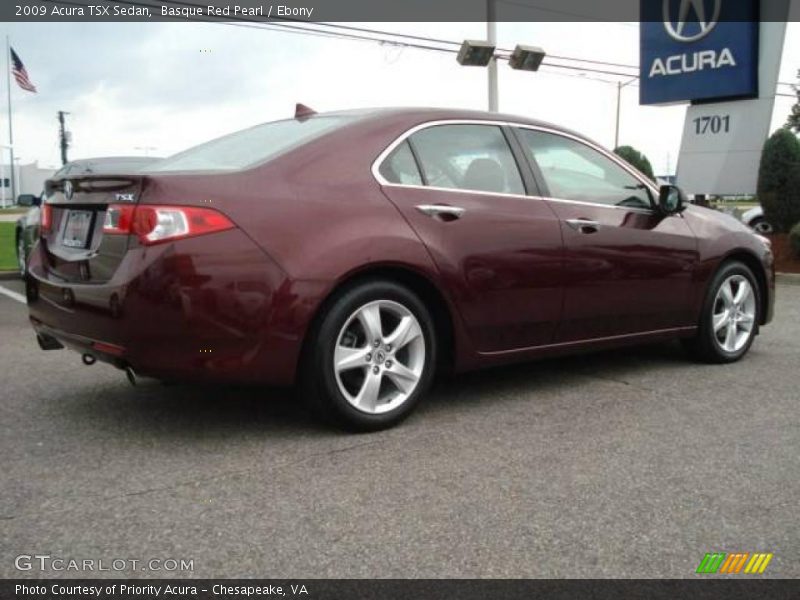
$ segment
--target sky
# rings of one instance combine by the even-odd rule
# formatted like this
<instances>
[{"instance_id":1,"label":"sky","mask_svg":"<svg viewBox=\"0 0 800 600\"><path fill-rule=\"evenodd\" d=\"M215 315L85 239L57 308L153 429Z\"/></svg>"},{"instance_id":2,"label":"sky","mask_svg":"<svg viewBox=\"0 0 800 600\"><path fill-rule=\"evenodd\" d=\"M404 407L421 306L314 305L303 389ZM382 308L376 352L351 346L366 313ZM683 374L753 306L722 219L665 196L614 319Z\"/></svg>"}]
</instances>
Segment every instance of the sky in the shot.
<instances>
[{"instance_id":1,"label":"sky","mask_svg":"<svg viewBox=\"0 0 800 600\"><path fill-rule=\"evenodd\" d=\"M485 109L487 105L487 69L459 66L453 54L214 23L4 23L0 33L6 33L40 93L29 94L12 83L13 124L16 153L23 165L37 160L41 166L60 166L57 111L68 111L67 125L73 136L69 159L116 155L168 155L213 138L258 123L291 116L298 101L319 111L376 106L434 106ZM542 67L537 73L514 71L501 61L499 67L500 110L555 123L579 131L607 147L614 145L618 77ZM541 46L548 54L638 65L639 25L632 23L534 23L498 23L498 46L509 48L519 43ZM686 106L644 107L638 105L638 88L635 81L621 90L620 143L634 146L648 155L658 175L675 171ZM486 38L484 23L370 23L353 25L456 41ZM800 63L800 23L788 23L779 81L795 82ZM771 130L783 124L793 102L791 98L777 98ZM8 143L7 112L0 113L0 143ZM0 103L5 105L5 88Z\"/></svg>"}]
</instances>

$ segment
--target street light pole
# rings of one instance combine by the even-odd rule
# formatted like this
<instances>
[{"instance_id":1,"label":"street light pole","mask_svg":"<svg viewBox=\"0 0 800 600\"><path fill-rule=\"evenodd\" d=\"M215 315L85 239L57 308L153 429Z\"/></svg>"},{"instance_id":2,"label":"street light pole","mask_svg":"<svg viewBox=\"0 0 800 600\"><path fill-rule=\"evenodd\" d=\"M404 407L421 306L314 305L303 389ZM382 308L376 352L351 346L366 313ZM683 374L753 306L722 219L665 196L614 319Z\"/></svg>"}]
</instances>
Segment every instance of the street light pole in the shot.
<instances>
[{"instance_id":1,"label":"street light pole","mask_svg":"<svg viewBox=\"0 0 800 600\"><path fill-rule=\"evenodd\" d=\"M497 58L493 56L490 61L488 67L488 110L491 112L497 112L499 108L498 73L497 62ZM496 46L497 40L497 33L495 9L495 0L487 0L487 40L491 45Z\"/></svg>"}]
</instances>

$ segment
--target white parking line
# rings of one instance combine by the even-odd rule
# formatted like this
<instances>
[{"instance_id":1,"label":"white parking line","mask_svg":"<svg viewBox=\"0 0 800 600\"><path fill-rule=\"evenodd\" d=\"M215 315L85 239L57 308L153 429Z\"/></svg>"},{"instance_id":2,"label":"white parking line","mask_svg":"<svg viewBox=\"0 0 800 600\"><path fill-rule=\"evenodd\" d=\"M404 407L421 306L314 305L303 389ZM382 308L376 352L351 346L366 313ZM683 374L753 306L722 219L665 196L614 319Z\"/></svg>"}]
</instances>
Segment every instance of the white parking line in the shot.
<instances>
[{"instance_id":1,"label":"white parking line","mask_svg":"<svg viewBox=\"0 0 800 600\"><path fill-rule=\"evenodd\" d=\"M25 296L14 291L8 289L0 285L0 294L4 295L23 304L27 304Z\"/></svg>"}]
</instances>

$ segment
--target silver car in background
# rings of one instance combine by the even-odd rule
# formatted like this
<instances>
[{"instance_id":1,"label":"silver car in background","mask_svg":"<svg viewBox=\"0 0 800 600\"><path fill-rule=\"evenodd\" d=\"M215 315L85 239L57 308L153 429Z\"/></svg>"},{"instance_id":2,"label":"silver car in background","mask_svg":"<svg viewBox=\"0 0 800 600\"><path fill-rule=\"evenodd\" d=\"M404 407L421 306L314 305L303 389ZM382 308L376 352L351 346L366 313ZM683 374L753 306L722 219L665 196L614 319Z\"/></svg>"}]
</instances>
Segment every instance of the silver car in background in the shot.
<instances>
[{"instance_id":1,"label":"silver car in background","mask_svg":"<svg viewBox=\"0 0 800 600\"><path fill-rule=\"evenodd\" d=\"M759 205L744 212L741 217L741 221L760 234L769 234L773 232L773 226L764 218L763 208Z\"/></svg>"}]
</instances>

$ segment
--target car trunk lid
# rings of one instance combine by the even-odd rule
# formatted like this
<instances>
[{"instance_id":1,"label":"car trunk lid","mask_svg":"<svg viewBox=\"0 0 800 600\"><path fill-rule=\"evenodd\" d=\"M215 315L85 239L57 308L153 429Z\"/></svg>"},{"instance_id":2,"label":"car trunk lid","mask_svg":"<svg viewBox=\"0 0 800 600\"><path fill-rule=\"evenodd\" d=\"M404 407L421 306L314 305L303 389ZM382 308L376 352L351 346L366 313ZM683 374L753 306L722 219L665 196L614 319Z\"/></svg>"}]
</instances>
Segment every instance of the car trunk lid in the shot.
<instances>
[{"instance_id":1,"label":"car trunk lid","mask_svg":"<svg viewBox=\"0 0 800 600\"><path fill-rule=\"evenodd\" d=\"M147 183L147 177L142 175L100 175L48 180L45 187L46 200L42 208L41 241L46 258L49 272L67 283L105 283L113 277L128 248L129 235L109 235L103 231L116 212L108 207L137 204Z\"/></svg>"}]
</instances>

